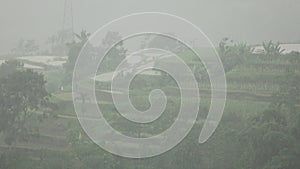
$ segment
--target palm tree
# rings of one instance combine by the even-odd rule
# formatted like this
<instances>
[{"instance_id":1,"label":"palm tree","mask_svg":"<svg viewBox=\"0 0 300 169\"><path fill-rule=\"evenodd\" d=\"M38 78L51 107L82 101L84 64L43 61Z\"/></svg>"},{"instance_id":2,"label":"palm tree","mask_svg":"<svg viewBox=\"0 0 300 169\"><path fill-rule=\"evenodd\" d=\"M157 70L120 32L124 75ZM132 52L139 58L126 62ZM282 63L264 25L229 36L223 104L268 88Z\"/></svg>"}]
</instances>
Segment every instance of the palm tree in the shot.
<instances>
[{"instance_id":1,"label":"palm tree","mask_svg":"<svg viewBox=\"0 0 300 169\"><path fill-rule=\"evenodd\" d=\"M82 44L82 45L86 43L87 42L90 35L91 35L89 32L88 34L86 30L82 30L80 34L74 33L77 38L80 42L78 42Z\"/></svg>"},{"instance_id":2,"label":"palm tree","mask_svg":"<svg viewBox=\"0 0 300 169\"><path fill-rule=\"evenodd\" d=\"M74 33L75 37L79 40L79 42L74 40L71 42L67 43L67 45L69 49L68 56L68 60L66 64L65 63L65 68L69 71L73 70L75 63L80 52L83 46L88 40L88 39L91 34L84 30L82 30L80 34L78 34Z\"/></svg>"},{"instance_id":3,"label":"palm tree","mask_svg":"<svg viewBox=\"0 0 300 169\"><path fill-rule=\"evenodd\" d=\"M254 50L254 48L253 48L246 43L239 43L234 46L237 48L237 51L239 55L243 55L252 54Z\"/></svg>"},{"instance_id":4,"label":"palm tree","mask_svg":"<svg viewBox=\"0 0 300 169\"><path fill-rule=\"evenodd\" d=\"M271 41L267 42L263 42L262 46L263 46L265 54L269 56L278 56L282 54L285 50L286 49L282 49L280 46L280 43L279 42L275 43L274 43Z\"/></svg>"}]
</instances>

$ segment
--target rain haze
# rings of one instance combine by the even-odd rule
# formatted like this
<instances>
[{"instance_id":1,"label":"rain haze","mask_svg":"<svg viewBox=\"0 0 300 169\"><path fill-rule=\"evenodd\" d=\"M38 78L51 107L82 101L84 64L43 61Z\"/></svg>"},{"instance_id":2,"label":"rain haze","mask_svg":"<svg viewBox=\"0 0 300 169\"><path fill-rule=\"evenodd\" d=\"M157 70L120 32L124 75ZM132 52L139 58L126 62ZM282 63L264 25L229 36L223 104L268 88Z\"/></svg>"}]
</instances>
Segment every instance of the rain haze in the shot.
<instances>
[{"instance_id":1,"label":"rain haze","mask_svg":"<svg viewBox=\"0 0 300 169\"><path fill-rule=\"evenodd\" d=\"M271 0L248 0L246 1L232 0L225 1L221 0L202 0L176 1L168 0L162 1L158 0L146 1L133 0L121 1L85 0L87 1L73 0L74 28L74 32L79 32L83 29L92 33L108 22L119 17L133 13L140 12L165 12L183 17L195 24L206 33L211 40L216 44L224 37L229 37L238 41L244 41L252 44L256 44L266 40L271 40L283 42L292 42L299 41L300 37L299 33L300 27L299 21L300 19L300 1L296 0ZM28 0L24 1L14 0L1 0L0 11L0 19L1 23L0 34L0 53L6 53L12 49L17 43L19 39L34 39L42 45L50 35L54 34L63 27L64 5L64 1L60 0Z\"/></svg>"},{"instance_id":2,"label":"rain haze","mask_svg":"<svg viewBox=\"0 0 300 169\"><path fill-rule=\"evenodd\" d=\"M300 0L118 0L0 0L0 169L209 169L300 169Z\"/></svg>"}]
</instances>

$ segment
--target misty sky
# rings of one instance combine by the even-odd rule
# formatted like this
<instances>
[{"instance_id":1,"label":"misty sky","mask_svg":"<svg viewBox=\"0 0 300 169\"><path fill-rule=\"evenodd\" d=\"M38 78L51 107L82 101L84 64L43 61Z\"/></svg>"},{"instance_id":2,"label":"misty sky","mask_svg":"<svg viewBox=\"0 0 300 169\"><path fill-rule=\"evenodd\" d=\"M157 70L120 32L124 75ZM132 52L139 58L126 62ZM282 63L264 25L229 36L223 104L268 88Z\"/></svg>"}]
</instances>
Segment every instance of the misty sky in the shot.
<instances>
[{"instance_id":1,"label":"misty sky","mask_svg":"<svg viewBox=\"0 0 300 169\"><path fill-rule=\"evenodd\" d=\"M83 28L92 33L100 27L111 20L131 13L151 11L171 13L185 18L192 22L204 31L215 44L223 37L229 37L238 41L244 41L253 44L259 43L265 40L272 40L284 42L300 41L300 0L179 0L122 0L118 1L112 0L73 0L74 18L74 23L75 31L80 32ZM0 0L0 19L1 23L0 32L0 54L5 53L15 46L17 42L20 38L29 39L35 39L44 44L48 37L62 28L64 4L64 0Z\"/></svg>"}]
</instances>

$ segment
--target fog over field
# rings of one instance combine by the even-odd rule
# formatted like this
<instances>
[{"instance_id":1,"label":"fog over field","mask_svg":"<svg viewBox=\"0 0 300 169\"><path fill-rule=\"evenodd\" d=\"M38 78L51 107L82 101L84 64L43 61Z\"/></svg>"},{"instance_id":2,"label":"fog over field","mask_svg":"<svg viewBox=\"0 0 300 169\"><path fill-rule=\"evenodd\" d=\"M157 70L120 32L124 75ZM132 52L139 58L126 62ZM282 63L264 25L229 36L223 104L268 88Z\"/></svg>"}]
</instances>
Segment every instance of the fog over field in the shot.
<instances>
[{"instance_id":1,"label":"fog over field","mask_svg":"<svg viewBox=\"0 0 300 169\"><path fill-rule=\"evenodd\" d=\"M300 0L112 0L0 0L0 169L300 169Z\"/></svg>"},{"instance_id":2,"label":"fog over field","mask_svg":"<svg viewBox=\"0 0 300 169\"><path fill-rule=\"evenodd\" d=\"M298 30L300 30L300 26L299 22L300 18L300 1L296 0L250 0L246 1L234 0L190 0L186 1L160 0L143 1L137 0L116 1L92 0L73 0L74 20L74 26L75 32L79 32L83 29L93 32L110 20L132 13L148 11L166 12L184 17L194 23L204 31L216 45L222 37L229 37L238 41L245 41L252 44L256 44L266 40L272 40L284 42L291 42L298 41L300 37ZM0 54L6 53L12 49L17 43L20 38L29 39L36 39L41 45L45 43L45 39L59 30L62 29L64 4L63 0L28 0L24 1L16 0L0 0L0 20L1 24L0 31Z\"/></svg>"}]
</instances>

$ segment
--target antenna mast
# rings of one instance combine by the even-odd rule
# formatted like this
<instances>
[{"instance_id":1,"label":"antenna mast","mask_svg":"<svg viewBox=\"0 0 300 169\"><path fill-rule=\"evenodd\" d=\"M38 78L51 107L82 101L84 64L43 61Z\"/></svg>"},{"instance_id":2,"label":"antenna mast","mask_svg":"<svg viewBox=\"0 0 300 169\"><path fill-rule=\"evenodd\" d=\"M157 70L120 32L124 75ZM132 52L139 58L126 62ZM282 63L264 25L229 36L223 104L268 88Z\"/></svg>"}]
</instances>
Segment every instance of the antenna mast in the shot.
<instances>
[{"instance_id":1,"label":"antenna mast","mask_svg":"<svg viewBox=\"0 0 300 169\"><path fill-rule=\"evenodd\" d=\"M74 40L74 32L73 15L73 7L72 0L65 0L64 6L64 10L63 25L63 32L64 36L63 41L66 42L70 42Z\"/></svg>"}]
</instances>

